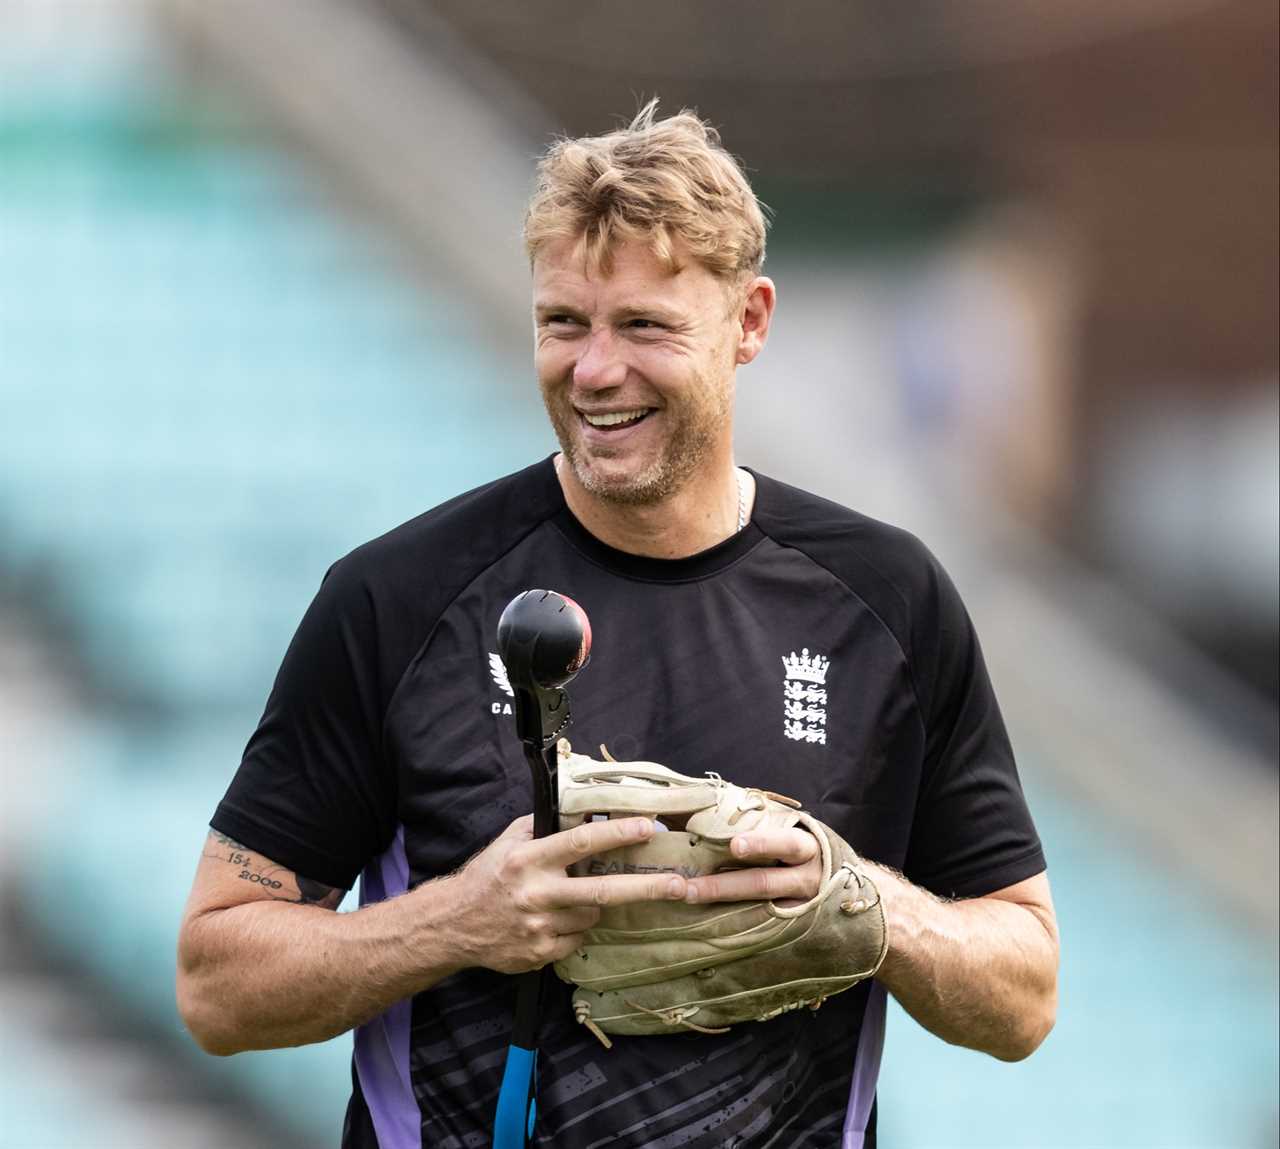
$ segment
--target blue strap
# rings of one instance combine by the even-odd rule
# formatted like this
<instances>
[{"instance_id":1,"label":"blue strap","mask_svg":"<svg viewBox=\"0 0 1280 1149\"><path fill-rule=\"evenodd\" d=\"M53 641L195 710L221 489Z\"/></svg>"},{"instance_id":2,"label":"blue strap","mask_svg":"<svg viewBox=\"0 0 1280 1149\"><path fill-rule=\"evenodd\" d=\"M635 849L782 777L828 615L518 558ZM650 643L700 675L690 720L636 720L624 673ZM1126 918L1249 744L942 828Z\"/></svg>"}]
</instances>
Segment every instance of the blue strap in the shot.
<instances>
[{"instance_id":1,"label":"blue strap","mask_svg":"<svg viewBox=\"0 0 1280 1149\"><path fill-rule=\"evenodd\" d=\"M536 1116L536 1049L528 1049L512 1044L508 1049L506 1064L499 1095L494 1125L493 1149L523 1149L532 1137Z\"/></svg>"}]
</instances>

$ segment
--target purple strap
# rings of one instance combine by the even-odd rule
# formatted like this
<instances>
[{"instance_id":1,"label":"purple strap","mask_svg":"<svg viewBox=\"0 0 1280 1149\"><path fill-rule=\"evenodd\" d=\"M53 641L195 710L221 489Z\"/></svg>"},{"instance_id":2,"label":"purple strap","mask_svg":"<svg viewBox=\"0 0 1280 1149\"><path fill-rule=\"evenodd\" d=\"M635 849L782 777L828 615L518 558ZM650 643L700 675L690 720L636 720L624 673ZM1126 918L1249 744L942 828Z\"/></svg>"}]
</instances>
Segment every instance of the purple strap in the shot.
<instances>
[{"instance_id":1,"label":"purple strap","mask_svg":"<svg viewBox=\"0 0 1280 1149\"><path fill-rule=\"evenodd\" d=\"M362 1092L371 1116L380 1149L422 1149L420 1110L412 1089L409 1070L410 1056L411 1001L407 999L395 1004L385 1012L357 1029L355 1035L355 1065ZM376 903L405 892L408 888L408 867L404 844L404 829L400 826L391 847L365 869L361 877L360 902L362 906Z\"/></svg>"},{"instance_id":2,"label":"purple strap","mask_svg":"<svg viewBox=\"0 0 1280 1149\"><path fill-rule=\"evenodd\" d=\"M884 1043L887 1003L887 992L882 984L873 981L868 998L861 1027L842 1138L841 1149L863 1149L866 1132L875 1096Z\"/></svg>"}]
</instances>

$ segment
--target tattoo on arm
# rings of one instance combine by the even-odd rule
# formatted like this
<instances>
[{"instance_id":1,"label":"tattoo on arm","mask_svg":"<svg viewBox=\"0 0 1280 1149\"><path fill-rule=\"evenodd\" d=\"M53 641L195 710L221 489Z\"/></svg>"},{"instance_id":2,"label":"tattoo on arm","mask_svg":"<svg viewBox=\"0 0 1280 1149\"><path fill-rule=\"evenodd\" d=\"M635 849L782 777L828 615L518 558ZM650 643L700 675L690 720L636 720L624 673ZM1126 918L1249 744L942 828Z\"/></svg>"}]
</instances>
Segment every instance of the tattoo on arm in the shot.
<instances>
[{"instance_id":1,"label":"tattoo on arm","mask_svg":"<svg viewBox=\"0 0 1280 1149\"><path fill-rule=\"evenodd\" d=\"M304 904L314 904L331 909L336 909L344 894L343 890L298 875L296 879L299 890L298 902Z\"/></svg>"},{"instance_id":2,"label":"tattoo on arm","mask_svg":"<svg viewBox=\"0 0 1280 1149\"><path fill-rule=\"evenodd\" d=\"M239 868L238 878L257 886L271 898L296 904L315 905L336 911L346 891L294 874L284 867L265 864L247 847L228 836L212 829L203 856L215 860L221 861ZM290 884L296 884L297 895L288 888Z\"/></svg>"},{"instance_id":3,"label":"tattoo on arm","mask_svg":"<svg viewBox=\"0 0 1280 1149\"><path fill-rule=\"evenodd\" d=\"M248 866L255 865L257 861L247 846L226 835L211 829L202 856L239 866Z\"/></svg>"}]
</instances>

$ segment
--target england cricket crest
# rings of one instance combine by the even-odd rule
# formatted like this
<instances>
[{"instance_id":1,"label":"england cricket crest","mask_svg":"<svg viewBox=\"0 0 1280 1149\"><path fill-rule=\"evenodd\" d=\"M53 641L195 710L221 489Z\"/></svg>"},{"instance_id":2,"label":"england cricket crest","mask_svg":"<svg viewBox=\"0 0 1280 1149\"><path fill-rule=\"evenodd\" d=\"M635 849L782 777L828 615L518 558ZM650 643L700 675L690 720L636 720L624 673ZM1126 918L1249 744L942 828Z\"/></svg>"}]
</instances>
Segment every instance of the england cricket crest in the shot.
<instances>
[{"instance_id":1,"label":"england cricket crest","mask_svg":"<svg viewBox=\"0 0 1280 1149\"><path fill-rule=\"evenodd\" d=\"M830 659L816 652L812 653L806 646L798 655L794 652L782 658L784 670L784 734L788 739L826 745L827 700L826 678L830 665Z\"/></svg>"}]
</instances>

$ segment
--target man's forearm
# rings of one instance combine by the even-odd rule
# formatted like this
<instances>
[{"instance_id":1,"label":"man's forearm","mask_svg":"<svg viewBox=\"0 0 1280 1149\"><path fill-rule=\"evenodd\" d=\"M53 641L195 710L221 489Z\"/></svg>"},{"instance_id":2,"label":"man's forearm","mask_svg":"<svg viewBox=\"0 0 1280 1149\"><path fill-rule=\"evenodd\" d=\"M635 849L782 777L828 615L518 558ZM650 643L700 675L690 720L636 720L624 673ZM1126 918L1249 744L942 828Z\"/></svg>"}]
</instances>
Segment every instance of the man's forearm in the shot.
<instances>
[{"instance_id":1,"label":"man's forearm","mask_svg":"<svg viewBox=\"0 0 1280 1149\"><path fill-rule=\"evenodd\" d=\"M1057 937L1052 915L1038 907L990 897L945 902L884 867L868 865L867 869L881 891L889 927L889 950L877 976L917 1022L942 1039L1012 1061L1030 1055L1052 1028L1056 1010Z\"/></svg>"},{"instance_id":2,"label":"man's forearm","mask_svg":"<svg viewBox=\"0 0 1280 1149\"><path fill-rule=\"evenodd\" d=\"M647 841L656 830L649 818L611 819L587 823L534 841L532 815L518 818L459 871L353 913L335 913L342 892L299 877L214 829L200 861L180 935L177 987L179 1011L194 1037L206 1051L221 1054L323 1041L364 1022L463 968L481 967L503 974L520 974L560 960L582 945L585 931L597 922L603 905L683 899L685 880L661 873L571 877L565 870L586 858Z\"/></svg>"},{"instance_id":3,"label":"man's forearm","mask_svg":"<svg viewBox=\"0 0 1280 1149\"><path fill-rule=\"evenodd\" d=\"M347 914L315 906L265 900L209 911L186 923L180 945L178 992L180 1011L203 1049L216 1054L299 1045L328 1039L365 1022L397 1002L457 971L463 964L450 941L450 879L439 879L400 897Z\"/></svg>"}]
</instances>

